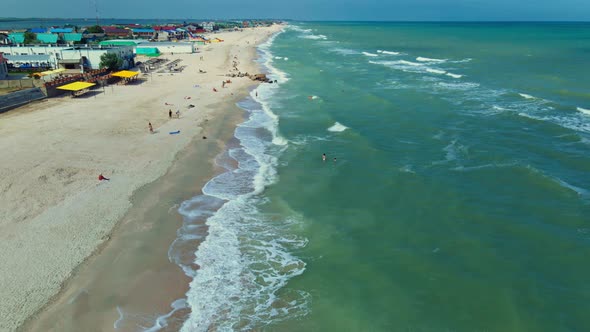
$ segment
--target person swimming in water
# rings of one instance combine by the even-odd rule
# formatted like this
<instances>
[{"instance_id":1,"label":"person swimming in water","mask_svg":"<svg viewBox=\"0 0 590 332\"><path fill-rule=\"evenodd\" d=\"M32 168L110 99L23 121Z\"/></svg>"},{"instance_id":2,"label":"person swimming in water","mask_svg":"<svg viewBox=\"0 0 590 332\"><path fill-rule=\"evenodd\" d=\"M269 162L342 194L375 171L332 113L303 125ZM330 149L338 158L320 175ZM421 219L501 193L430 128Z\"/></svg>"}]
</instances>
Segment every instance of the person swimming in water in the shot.
<instances>
[{"instance_id":1,"label":"person swimming in water","mask_svg":"<svg viewBox=\"0 0 590 332\"><path fill-rule=\"evenodd\" d=\"M326 157L327 158L325 153L323 154L322 155L322 160L325 161L326 161Z\"/></svg>"}]
</instances>

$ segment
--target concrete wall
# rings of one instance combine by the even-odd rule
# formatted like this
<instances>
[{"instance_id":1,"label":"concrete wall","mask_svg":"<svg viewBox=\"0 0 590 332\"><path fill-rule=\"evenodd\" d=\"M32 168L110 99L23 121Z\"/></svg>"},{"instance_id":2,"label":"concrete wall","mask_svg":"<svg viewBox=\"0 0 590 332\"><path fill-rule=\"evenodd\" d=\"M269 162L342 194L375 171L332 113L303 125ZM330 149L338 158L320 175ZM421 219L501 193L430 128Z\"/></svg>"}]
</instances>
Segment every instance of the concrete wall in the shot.
<instances>
[{"instance_id":1,"label":"concrete wall","mask_svg":"<svg viewBox=\"0 0 590 332\"><path fill-rule=\"evenodd\" d=\"M31 79L20 79L22 80L15 79L17 80L0 80L0 88L25 88L42 87L45 81L41 80Z\"/></svg>"},{"instance_id":2,"label":"concrete wall","mask_svg":"<svg viewBox=\"0 0 590 332\"><path fill-rule=\"evenodd\" d=\"M9 110L26 104L32 101L39 100L46 98L45 94L38 88L32 88L30 89L22 90L11 93L4 95L0 95L0 113L4 112Z\"/></svg>"}]
</instances>

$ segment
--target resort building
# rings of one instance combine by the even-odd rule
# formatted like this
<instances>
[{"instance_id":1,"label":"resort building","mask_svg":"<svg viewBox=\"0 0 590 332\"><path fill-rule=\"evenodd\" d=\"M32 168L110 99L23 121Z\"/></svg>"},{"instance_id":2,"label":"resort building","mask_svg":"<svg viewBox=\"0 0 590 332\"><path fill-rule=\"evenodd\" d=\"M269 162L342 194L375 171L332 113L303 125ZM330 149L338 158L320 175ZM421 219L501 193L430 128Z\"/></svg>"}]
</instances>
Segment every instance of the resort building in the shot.
<instances>
[{"instance_id":1,"label":"resort building","mask_svg":"<svg viewBox=\"0 0 590 332\"><path fill-rule=\"evenodd\" d=\"M131 30L129 29L125 29L109 26L103 26L102 28L106 36L109 37L114 38L112 37L121 38L127 38L131 37Z\"/></svg>"},{"instance_id":2,"label":"resort building","mask_svg":"<svg viewBox=\"0 0 590 332\"><path fill-rule=\"evenodd\" d=\"M134 66L134 46L124 46L109 47L105 46L91 47L82 45L74 47L65 45L61 46L47 45L26 46L0 46L0 52L4 53L4 57L8 60L9 67L26 68L51 68L55 69L60 68L79 71L94 69L99 69L101 55L108 53L113 53L118 55L123 61L123 68L129 68Z\"/></svg>"},{"instance_id":3,"label":"resort building","mask_svg":"<svg viewBox=\"0 0 590 332\"><path fill-rule=\"evenodd\" d=\"M145 28L133 28L135 29L131 29L134 38L150 39L154 39L155 35L155 30L150 28L149 29Z\"/></svg>"}]
</instances>

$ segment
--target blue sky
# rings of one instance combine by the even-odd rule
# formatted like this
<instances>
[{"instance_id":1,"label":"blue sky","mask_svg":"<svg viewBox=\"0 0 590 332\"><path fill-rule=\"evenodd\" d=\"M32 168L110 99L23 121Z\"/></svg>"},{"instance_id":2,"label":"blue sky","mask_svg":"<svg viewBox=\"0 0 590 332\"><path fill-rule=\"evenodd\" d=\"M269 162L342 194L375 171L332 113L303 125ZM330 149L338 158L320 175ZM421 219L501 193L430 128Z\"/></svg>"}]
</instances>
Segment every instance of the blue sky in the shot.
<instances>
[{"instance_id":1,"label":"blue sky","mask_svg":"<svg viewBox=\"0 0 590 332\"><path fill-rule=\"evenodd\" d=\"M464 20L468 21L489 20L567 20L590 21L590 0L444 0L255 0L174 0L170 1L154 0L97 0L100 17L107 18L168 18L172 19L197 18L223 19L228 18L283 18L301 20ZM1 17L55 17L78 18L94 17L94 0L73 1L69 0L30 1L18 0L3 0L0 13Z\"/></svg>"}]
</instances>

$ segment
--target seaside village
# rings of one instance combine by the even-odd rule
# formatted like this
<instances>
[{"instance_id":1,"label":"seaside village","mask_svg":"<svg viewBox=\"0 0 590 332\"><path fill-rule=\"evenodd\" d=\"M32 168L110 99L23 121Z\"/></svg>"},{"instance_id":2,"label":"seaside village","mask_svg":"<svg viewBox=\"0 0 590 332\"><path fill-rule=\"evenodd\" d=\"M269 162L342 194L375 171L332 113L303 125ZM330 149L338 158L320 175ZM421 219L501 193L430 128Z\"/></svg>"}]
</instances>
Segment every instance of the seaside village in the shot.
<instances>
[{"instance_id":1,"label":"seaside village","mask_svg":"<svg viewBox=\"0 0 590 332\"><path fill-rule=\"evenodd\" d=\"M239 31L245 28L272 25L273 21L225 21L158 25L150 26L131 24L104 26L96 25L85 27L72 26L7 30L0 30L0 113L40 99L62 96L79 97L92 90L99 89L111 84L134 84L143 80L152 73L169 73L180 72L185 68L178 60L168 61L165 55L199 53L213 43L222 43L222 39L215 37L218 31ZM251 79L266 80L265 75L253 75Z\"/></svg>"}]
</instances>

